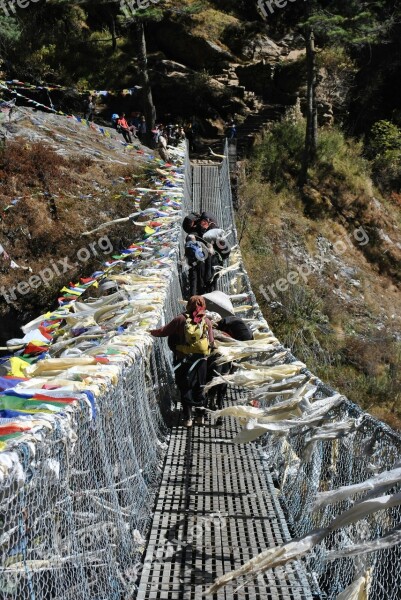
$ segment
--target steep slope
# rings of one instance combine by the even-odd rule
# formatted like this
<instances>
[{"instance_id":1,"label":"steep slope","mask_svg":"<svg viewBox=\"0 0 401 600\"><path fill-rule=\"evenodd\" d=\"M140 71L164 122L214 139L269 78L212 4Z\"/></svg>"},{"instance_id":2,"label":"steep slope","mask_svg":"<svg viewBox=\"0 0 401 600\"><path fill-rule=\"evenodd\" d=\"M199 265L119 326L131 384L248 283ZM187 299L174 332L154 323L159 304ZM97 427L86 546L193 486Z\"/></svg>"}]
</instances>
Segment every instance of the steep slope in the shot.
<instances>
[{"instance_id":1,"label":"steep slope","mask_svg":"<svg viewBox=\"0 0 401 600\"><path fill-rule=\"evenodd\" d=\"M137 142L132 146L127 146L120 135L113 130L83 123L77 118L69 118L21 108L14 111L10 122L6 121L1 129L7 140L1 152L0 173L2 184L0 195L1 220L0 225L0 243L5 252L0 263L0 312L1 318L0 336L2 343L18 331L21 322L53 303L58 290L69 282L94 270L136 236L139 228L128 220L103 231L84 237L82 233L93 229L104 222L127 217L146 205L146 195L136 193L136 187L152 188L153 169L162 163L152 151Z\"/></svg>"},{"instance_id":2,"label":"steep slope","mask_svg":"<svg viewBox=\"0 0 401 600\"><path fill-rule=\"evenodd\" d=\"M267 319L283 342L287 344L324 379L362 406L397 427L401 426L400 396L401 338L400 256L401 250L401 214L398 205L387 200L372 186L367 163L360 157L360 148L349 140L345 145L337 132L328 130L322 135L320 162L317 166L306 194L300 194L296 184L298 163L297 154L304 124L285 121L274 126L255 150L250 162L244 164L239 196L242 202L238 218L244 258L260 303Z\"/></svg>"}]
</instances>

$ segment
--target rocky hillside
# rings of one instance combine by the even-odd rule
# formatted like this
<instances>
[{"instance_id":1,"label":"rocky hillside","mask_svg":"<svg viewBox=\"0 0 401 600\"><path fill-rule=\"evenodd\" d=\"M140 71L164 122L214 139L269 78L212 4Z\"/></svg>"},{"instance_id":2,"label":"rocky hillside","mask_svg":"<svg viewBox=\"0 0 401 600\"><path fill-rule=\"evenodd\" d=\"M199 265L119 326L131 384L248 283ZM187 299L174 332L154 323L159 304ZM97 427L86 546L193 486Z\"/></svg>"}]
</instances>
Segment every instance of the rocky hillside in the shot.
<instances>
[{"instance_id":1,"label":"rocky hillside","mask_svg":"<svg viewBox=\"0 0 401 600\"><path fill-rule=\"evenodd\" d=\"M93 230L102 223L127 217L141 208L146 208L146 195L136 193L137 187L153 187L154 171L162 161L138 142L132 147L127 147L121 143L122 138L112 129L87 126L75 119L37 112L31 109L21 108L14 111L11 121L3 123L2 130L6 136L6 142L0 152L0 175L2 182L0 194L0 242L3 252L0 256L0 345L19 332L20 325L55 304L60 289L78 278L87 276L124 247L135 239L139 229L128 220L87 236L81 234Z\"/></svg>"},{"instance_id":2,"label":"rocky hillside","mask_svg":"<svg viewBox=\"0 0 401 600\"><path fill-rule=\"evenodd\" d=\"M400 7L396 0L369 2L330 0L290 3L263 19L255 3L242 0L163 0L133 15L118 2L85 0L77 2L50 0L19 11L17 16L0 17L0 79L26 82L13 120L6 125L0 172L2 178L0 244L22 272L1 263L1 283L9 300L2 300L3 338L8 338L14 323L45 306L66 279L56 277L32 295L21 294L14 300L7 291L27 276L43 270L52 258L75 256L82 246L82 232L105 220L130 215L138 180L147 188L152 176L140 166L142 157L150 150L140 146L128 151L118 142L73 120L23 108L33 100L82 117L84 98L96 89L96 123L106 131L112 112L143 112L145 103L138 23L144 26L147 49L147 63L158 122L197 122L201 136L196 156L208 156L208 145L220 150L226 121L232 117L238 124L241 178L238 225L248 269L266 314L280 337L312 368L353 399L398 427L401 423L400 387L401 173L401 117L397 84L401 76ZM315 33L317 70L318 151L306 186L298 187L305 136L307 77L305 37L311 27ZM113 247L132 235L132 226L123 224L113 229ZM0 90L4 100L12 99L12 83ZM96 267L97 256L91 256L88 267ZM264 133L251 154L257 134ZM52 84L50 91L38 86ZM78 268L67 276L78 276Z\"/></svg>"},{"instance_id":3,"label":"rocky hillside","mask_svg":"<svg viewBox=\"0 0 401 600\"><path fill-rule=\"evenodd\" d=\"M282 123L274 125L257 144L250 159L242 164L238 223L243 255L262 309L279 338L326 381L368 410L397 428L401 426L400 394L401 386L401 297L400 293L401 239L401 212L397 201L387 198L373 185L368 162L361 157L359 146L335 130L327 130L321 134L320 157L306 191L298 189L296 179L304 122L287 117ZM288 140L283 152L283 139Z\"/></svg>"}]
</instances>

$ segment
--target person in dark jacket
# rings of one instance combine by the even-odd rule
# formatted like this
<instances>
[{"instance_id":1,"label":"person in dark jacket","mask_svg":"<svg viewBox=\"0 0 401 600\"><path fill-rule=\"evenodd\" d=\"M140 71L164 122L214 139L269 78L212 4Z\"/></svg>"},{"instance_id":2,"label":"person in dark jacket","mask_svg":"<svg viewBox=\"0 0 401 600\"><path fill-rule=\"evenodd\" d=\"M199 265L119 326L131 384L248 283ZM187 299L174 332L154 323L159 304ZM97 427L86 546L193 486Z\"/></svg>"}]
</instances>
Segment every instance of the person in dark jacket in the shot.
<instances>
[{"instance_id":1,"label":"person in dark jacket","mask_svg":"<svg viewBox=\"0 0 401 600\"><path fill-rule=\"evenodd\" d=\"M201 296L192 296L187 304L185 313L180 314L164 327L149 331L155 337L168 337L169 348L174 351L175 380L180 392L183 410L184 424L187 428L193 425L192 412L195 408L196 424L203 424L204 418L204 411L207 401L204 391L207 375L207 359L214 344L214 336L211 321L205 317L206 307L205 299ZM197 326L202 329L202 343L200 340L191 346L188 342L188 324ZM207 337L207 341L203 338Z\"/></svg>"},{"instance_id":2,"label":"person in dark jacket","mask_svg":"<svg viewBox=\"0 0 401 600\"><path fill-rule=\"evenodd\" d=\"M216 327L218 330L228 334L231 337L239 341L249 341L254 339L252 331L248 325L246 324L244 320L237 316L229 316L224 318L223 318L218 322Z\"/></svg>"},{"instance_id":3,"label":"person in dark jacket","mask_svg":"<svg viewBox=\"0 0 401 600\"><path fill-rule=\"evenodd\" d=\"M189 279L190 296L196 295L200 293L203 293L206 288L205 271L205 264L208 259L209 251L207 246L194 233L187 236L185 243L185 256L189 266L188 281Z\"/></svg>"},{"instance_id":4,"label":"person in dark jacket","mask_svg":"<svg viewBox=\"0 0 401 600\"><path fill-rule=\"evenodd\" d=\"M95 101L94 97L90 96L89 95L85 103L85 119L89 121L93 121L95 112Z\"/></svg>"},{"instance_id":5,"label":"person in dark jacket","mask_svg":"<svg viewBox=\"0 0 401 600\"><path fill-rule=\"evenodd\" d=\"M142 142L146 139L147 131L147 126L145 116L141 115L139 123L137 130L138 136Z\"/></svg>"},{"instance_id":6,"label":"person in dark jacket","mask_svg":"<svg viewBox=\"0 0 401 600\"><path fill-rule=\"evenodd\" d=\"M220 320L215 327L216 327L215 339L220 339L224 340L224 337L232 338L239 341L249 341L254 339L252 331L242 318L235 316L229 316ZM223 383L213 387L209 392L208 396L209 406L212 410L218 410L223 408L223 401L227 391L227 384ZM233 371L232 363L226 363L222 365L216 365L218 354L213 354L208 361L208 365L207 382L217 375L226 375ZM216 426L220 426L223 422L221 417L216 420Z\"/></svg>"},{"instance_id":7,"label":"person in dark jacket","mask_svg":"<svg viewBox=\"0 0 401 600\"><path fill-rule=\"evenodd\" d=\"M196 230L197 234L201 237L208 231L218 228L218 226L214 217L214 216L207 212L202 212L196 224Z\"/></svg>"},{"instance_id":8,"label":"person in dark jacket","mask_svg":"<svg viewBox=\"0 0 401 600\"><path fill-rule=\"evenodd\" d=\"M215 276L215 271L214 267L222 265L221 257L218 251L218 247L214 243L209 245L209 250L207 259L205 260L204 271L204 287L201 293L208 293L216 290L217 280ZM219 227L214 216L204 211L200 216L196 227L197 235L203 239L203 236L208 232Z\"/></svg>"}]
</instances>

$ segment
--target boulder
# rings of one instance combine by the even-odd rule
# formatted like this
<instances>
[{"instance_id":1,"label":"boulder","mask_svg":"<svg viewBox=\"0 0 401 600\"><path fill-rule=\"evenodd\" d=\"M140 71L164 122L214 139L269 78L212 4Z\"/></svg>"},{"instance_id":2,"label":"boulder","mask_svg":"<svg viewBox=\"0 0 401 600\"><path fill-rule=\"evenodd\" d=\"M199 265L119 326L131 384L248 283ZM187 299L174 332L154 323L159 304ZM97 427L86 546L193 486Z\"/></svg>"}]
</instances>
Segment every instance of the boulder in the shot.
<instances>
[{"instance_id":1,"label":"boulder","mask_svg":"<svg viewBox=\"0 0 401 600\"><path fill-rule=\"evenodd\" d=\"M305 61L302 57L300 60L292 62L284 62L279 64L275 70L274 79L275 84L280 91L289 94L295 94L301 90L299 89L306 85L306 68Z\"/></svg>"},{"instance_id":2,"label":"boulder","mask_svg":"<svg viewBox=\"0 0 401 600\"><path fill-rule=\"evenodd\" d=\"M305 40L303 36L299 34L294 32L290 32L283 38L277 44L283 49L283 53L288 53L295 50L300 50L305 48Z\"/></svg>"},{"instance_id":3,"label":"boulder","mask_svg":"<svg viewBox=\"0 0 401 600\"><path fill-rule=\"evenodd\" d=\"M201 77L196 73L191 72L187 73L176 71L166 73L159 70L150 70L150 76L153 95L156 106L166 114L168 113L174 116L187 118L191 116L195 109L197 115L201 118L207 118L211 115L221 116L225 119L229 113L243 113L246 108L245 103L234 93L240 90L233 91L225 85L211 77Z\"/></svg>"},{"instance_id":4,"label":"boulder","mask_svg":"<svg viewBox=\"0 0 401 600\"><path fill-rule=\"evenodd\" d=\"M157 47L161 49L168 59L188 66L193 69L206 69L212 73L219 73L223 67L228 67L230 61L236 60L232 54L214 42L199 36L193 34L184 28L182 24L171 21L164 20L159 23L154 23L149 25L150 34L154 41Z\"/></svg>"},{"instance_id":5,"label":"boulder","mask_svg":"<svg viewBox=\"0 0 401 600\"><path fill-rule=\"evenodd\" d=\"M239 79L240 86L244 86L246 90L251 91L264 98L264 100L274 103L288 105L293 105L296 101L296 86L294 92L283 89L276 83L276 69L282 66L274 63L263 60L256 63L250 63L246 65L237 67L236 72Z\"/></svg>"},{"instance_id":6,"label":"boulder","mask_svg":"<svg viewBox=\"0 0 401 600\"><path fill-rule=\"evenodd\" d=\"M252 91L261 96L266 96L270 94L274 84L273 80L274 74L274 65L271 64L264 61L260 61L256 63L252 63L242 66L238 66L236 70L240 85L245 87L248 90Z\"/></svg>"},{"instance_id":7,"label":"boulder","mask_svg":"<svg viewBox=\"0 0 401 600\"><path fill-rule=\"evenodd\" d=\"M174 72L187 73L191 71L192 70L188 67L180 63L170 60L162 60L161 63L165 69L167 71Z\"/></svg>"},{"instance_id":8,"label":"boulder","mask_svg":"<svg viewBox=\"0 0 401 600\"><path fill-rule=\"evenodd\" d=\"M281 48L265 34L260 33L255 35L251 38L244 41L241 54L246 59L250 60L273 59L278 58L282 52Z\"/></svg>"}]
</instances>

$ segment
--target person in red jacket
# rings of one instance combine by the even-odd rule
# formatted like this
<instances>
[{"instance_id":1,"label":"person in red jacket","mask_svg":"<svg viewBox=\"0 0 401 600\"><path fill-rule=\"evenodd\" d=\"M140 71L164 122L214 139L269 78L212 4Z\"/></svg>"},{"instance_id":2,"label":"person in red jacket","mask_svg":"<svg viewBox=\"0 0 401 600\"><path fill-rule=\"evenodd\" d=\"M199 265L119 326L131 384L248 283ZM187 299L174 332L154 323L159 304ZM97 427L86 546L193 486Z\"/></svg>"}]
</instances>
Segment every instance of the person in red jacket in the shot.
<instances>
[{"instance_id":1,"label":"person in red jacket","mask_svg":"<svg viewBox=\"0 0 401 600\"><path fill-rule=\"evenodd\" d=\"M155 337L168 337L169 348L174 351L175 380L180 392L185 426L191 427L193 423L192 418L192 410L195 409L196 424L204 424L204 410L207 400L203 389L207 380L207 360L214 345L214 338L211 320L205 317L206 307L205 299L201 296L192 296L187 303L186 311L176 317L169 323L163 327L149 331Z\"/></svg>"},{"instance_id":2,"label":"person in red jacket","mask_svg":"<svg viewBox=\"0 0 401 600\"><path fill-rule=\"evenodd\" d=\"M130 127L125 117L125 113L123 113L120 117L117 122L117 131L121 133L123 136L126 142L132 144L132 140L131 136Z\"/></svg>"}]
</instances>

